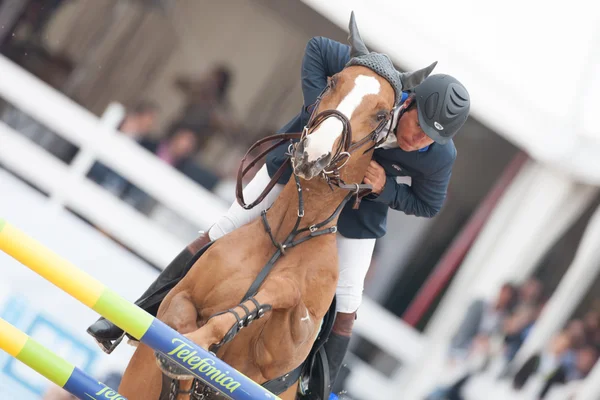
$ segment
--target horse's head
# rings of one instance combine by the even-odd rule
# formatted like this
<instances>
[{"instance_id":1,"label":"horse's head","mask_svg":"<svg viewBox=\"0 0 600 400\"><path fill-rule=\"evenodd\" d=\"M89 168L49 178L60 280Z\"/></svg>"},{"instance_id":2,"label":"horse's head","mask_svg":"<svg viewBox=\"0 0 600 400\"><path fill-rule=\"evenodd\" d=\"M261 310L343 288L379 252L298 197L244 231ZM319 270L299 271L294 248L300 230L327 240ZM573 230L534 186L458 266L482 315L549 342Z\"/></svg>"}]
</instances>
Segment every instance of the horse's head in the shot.
<instances>
[{"instance_id":1,"label":"horse's head","mask_svg":"<svg viewBox=\"0 0 600 400\"><path fill-rule=\"evenodd\" d=\"M416 86L430 74L434 67L435 63L424 69L409 73L400 73L396 71L389 57L382 54L369 52L361 39L352 13L350 23L351 60L341 72L331 77L327 87L321 96L300 141L295 147L292 157L292 162L295 174L305 179L310 179L330 169L337 168L349 161L352 151L364 146L364 150L380 139L382 134L402 96L402 91Z\"/></svg>"}]
</instances>

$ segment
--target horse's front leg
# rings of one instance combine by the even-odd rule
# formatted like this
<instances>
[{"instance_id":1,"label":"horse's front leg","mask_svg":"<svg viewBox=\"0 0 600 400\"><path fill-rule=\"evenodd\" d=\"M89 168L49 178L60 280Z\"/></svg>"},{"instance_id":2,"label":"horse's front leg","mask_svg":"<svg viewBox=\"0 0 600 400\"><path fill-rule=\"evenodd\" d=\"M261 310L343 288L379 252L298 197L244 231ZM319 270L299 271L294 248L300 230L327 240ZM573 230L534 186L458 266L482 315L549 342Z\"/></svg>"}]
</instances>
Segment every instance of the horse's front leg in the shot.
<instances>
[{"instance_id":1,"label":"horse's front leg","mask_svg":"<svg viewBox=\"0 0 600 400\"><path fill-rule=\"evenodd\" d=\"M197 318L198 314L196 307L187 291L181 291L175 294L169 294L163 301L158 312L158 318L163 322L183 335L196 331L198 328ZM189 372L170 360L165 356L155 351L155 355L159 367L163 373L172 379L179 380L190 380L194 378ZM186 386L191 386L191 382Z\"/></svg>"},{"instance_id":2,"label":"horse's front leg","mask_svg":"<svg viewBox=\"0 0 600 400\"><path fill-rule=\"evenodd\" d=\"M253 320L262 318L268 312L272 310L282 310L292 308L299 303L301 296L297 284L288 278L276 277L264 284L257 294L232 309L212 315L203 327L186 335L191 340L208 350L214 345L222 345L232 340L239 331L250 324Z\"/></svg>"},{"instance_id":3,"label":"horse's front leg","mask_svg":"<svg viewBox=\"0 0 600 400\"><path fill-rule=\"evenodd\" d=\"M300 300L300 292L296 284L287 278L275 277L265 283L256 295L231 309L211 316L203 326L185 335L189 339L205 349L211 350L214 345L220 346L232 340L240 330L247 326L255 319L262 318L268 311L280 309L288 309L298 304ZM192 378L191 373L159 354L157 356L161 370L169 376L184 379L185 374Z\"/></svg>"}]
</instances>

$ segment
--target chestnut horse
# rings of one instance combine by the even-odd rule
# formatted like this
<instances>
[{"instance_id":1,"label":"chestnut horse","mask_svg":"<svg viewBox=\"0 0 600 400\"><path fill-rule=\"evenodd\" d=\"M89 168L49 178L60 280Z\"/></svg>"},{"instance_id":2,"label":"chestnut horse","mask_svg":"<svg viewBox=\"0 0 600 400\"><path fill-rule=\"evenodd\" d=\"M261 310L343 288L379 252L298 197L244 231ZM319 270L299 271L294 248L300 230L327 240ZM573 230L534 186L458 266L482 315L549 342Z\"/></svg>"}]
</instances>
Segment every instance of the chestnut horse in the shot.
<instances>
[{"instance_id":1,"label":"chestnut horse","mask_svg":"<svg viewBox=\"0 0 600 400\"><path fill-rule=\"evenodd\" d=\"M251 379L260 384L289 373L305 361L319 332L320 325L334 298L338 276L338 265L335 229L339 212L352 193L349 189L359 189L374 148L395 109L397 94L389 81L367 67L354 65L347 67L333 77L322 95L300 140L293 148L292 162L294 174L274 203L260 218L216 240L195 263L187 275L174 287L163 301L157 317L202 347L216 352L218 357ZM191 387L191 376L169 368L168 362L159 357L158 362L152 349L140 343L125 373L119 392L131 400L154 400L161 396L162 372L173 378L181 379L180 387ZM296 399L298 388L297 382L278 396L285 400ZM421 71L413 73L412 84L419 83L428 74ZM168 398L189 399L189 394L175 394ZM351 19L351 33L356 29ZM264 273L265 265L272 269Z\"/></svg>"}]
</instances>

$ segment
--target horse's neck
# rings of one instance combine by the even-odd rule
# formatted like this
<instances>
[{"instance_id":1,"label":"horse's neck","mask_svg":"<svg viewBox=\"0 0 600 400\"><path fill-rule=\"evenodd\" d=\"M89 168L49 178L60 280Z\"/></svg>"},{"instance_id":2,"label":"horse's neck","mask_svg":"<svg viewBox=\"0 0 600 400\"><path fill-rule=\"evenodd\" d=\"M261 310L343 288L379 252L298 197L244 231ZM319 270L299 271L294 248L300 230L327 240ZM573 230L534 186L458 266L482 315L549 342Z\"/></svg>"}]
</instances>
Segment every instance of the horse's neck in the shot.
<instances>
[{"instance_id":1,"label":"horse's neck","mask_svg":"<svg viewBox=\"0 0 600 400\"><path fill-rule=\"evenodd\" d=\"M304 207L304 216L301 220L299 228L307 227L324 221L332 215L348 193L347 191L335 187L332 189L322 178L315 178L309 181L301 180L302 192ZM278 241L283 241L293 230L297 220L299 204L297 185L292 177L267 213L267 217L273 233ZM344 180L349 183L362 182L369 160L362 160L353 168L346 168ZM331 223L336 224L339 216L335 216Z\"/></svg>"}]
</instances>

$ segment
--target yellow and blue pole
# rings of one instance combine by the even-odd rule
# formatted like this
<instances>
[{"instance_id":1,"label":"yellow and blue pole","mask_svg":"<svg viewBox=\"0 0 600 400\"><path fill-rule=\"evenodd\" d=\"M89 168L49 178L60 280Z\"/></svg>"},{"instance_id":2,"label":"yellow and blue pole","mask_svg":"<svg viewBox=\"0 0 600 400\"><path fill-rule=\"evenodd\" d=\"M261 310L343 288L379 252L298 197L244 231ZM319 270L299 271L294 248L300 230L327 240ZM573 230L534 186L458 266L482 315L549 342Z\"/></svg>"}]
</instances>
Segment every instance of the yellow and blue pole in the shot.
<instances>
[{"instance_id":1,"label":"yellow and blue pole","mask_svg":"<svg viewBox=\"0 0 600 400\"><path fill-rule=\"evenodd\" d=\"M87 400L94 399L98 400L103 399L126 400L124 397L102 383L94 379L30 337L4 320L0 318L0 348L16 359L22 362L59 386L81 399Z\"/></svg>"},{"instance_id":2,"label":"yellow and blue pole","mask_svg":"<svg viewBox=\"0 0 600 400\"><path fill-rule=\"evenodd\" d=\"M208 385L232 400L279 399L278 397L213 355L135 305L125 299L88 274L82 271L12 225L0 218L0 249L24 265L115 324L141 342L160 352L189 371Z\"/></svg>"}]
</instances>

